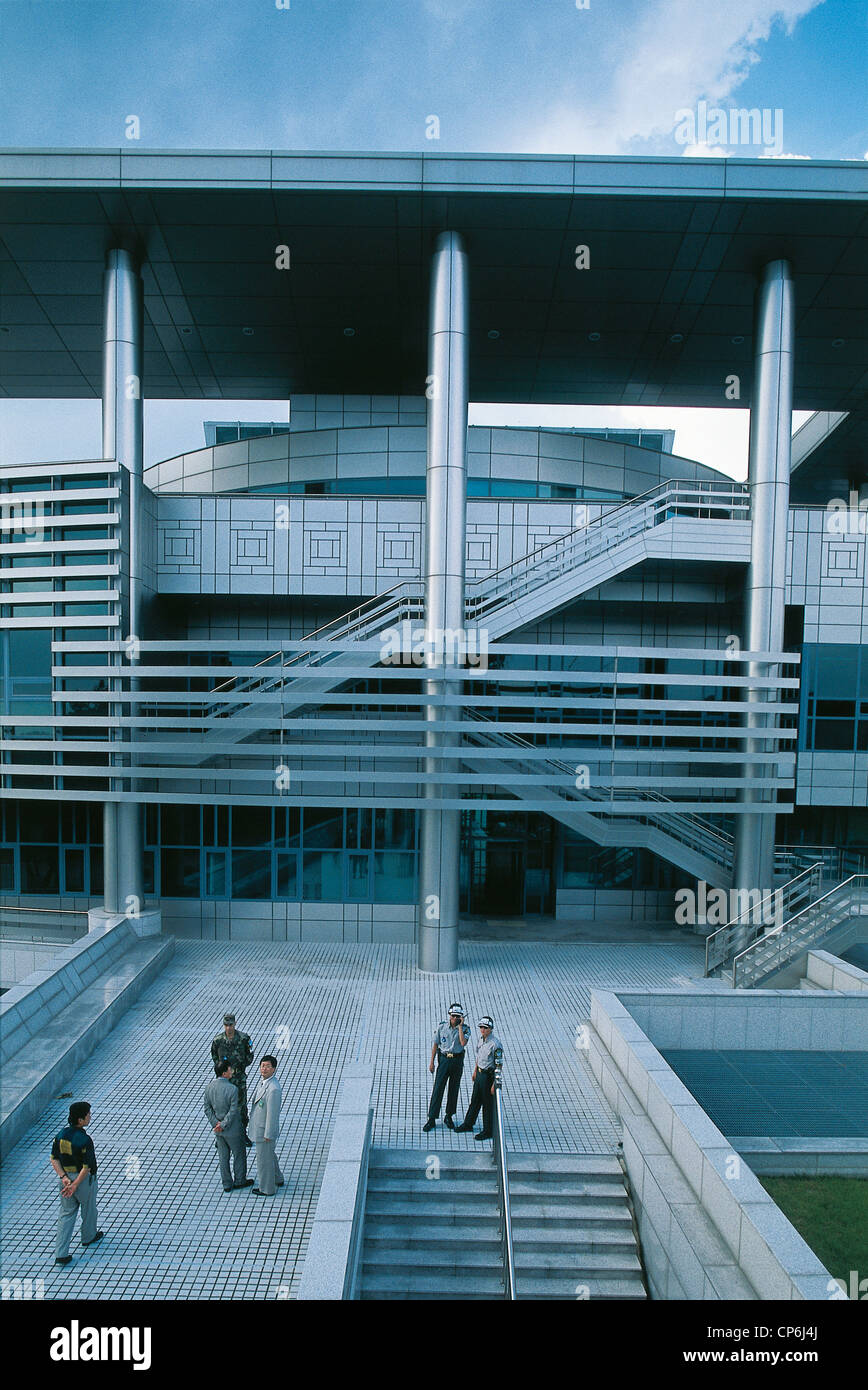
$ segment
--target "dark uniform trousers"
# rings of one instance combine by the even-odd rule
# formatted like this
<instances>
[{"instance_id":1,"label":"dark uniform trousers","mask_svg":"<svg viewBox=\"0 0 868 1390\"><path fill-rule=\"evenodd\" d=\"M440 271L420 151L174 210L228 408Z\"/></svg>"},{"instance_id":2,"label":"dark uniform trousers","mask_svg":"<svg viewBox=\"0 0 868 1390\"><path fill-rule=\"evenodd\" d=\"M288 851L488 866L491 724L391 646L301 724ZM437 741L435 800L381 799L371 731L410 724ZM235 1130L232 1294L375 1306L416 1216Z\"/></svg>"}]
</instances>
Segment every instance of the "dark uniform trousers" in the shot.
<instances>
[{"instance_id":1,"label":"dark uniform trousers","mask_svg":"<svg viewBox=\"0 0 868 1390\"><path fill-rule=\"evenodd\" d=\"M494 1080L494 1069L491 1070L478 1070L473 1086L470 1103L464 1117L463 1125L471 1129L476 1121L481 1107L483 1115L483 1132L487 1135L493 1135L494 1111L495 1097L490 1093Z\"/></svg>"},{"instance_id":2,"label":"dark uniform trousers","mask_svg":"<svg viewBox=\"0 0 868 1390\"><path fill-rule=\"evenodd\" d=\"M459 1090L464 1061L464 1050L451 1056L439 1051L437 1068L428 1113L429 1122L436 1121L439 1115L443 1095L448 1083L448 1090L446 1104L446 1116L454 1116L457 1108Z\"/></svg>"}]
</instances>

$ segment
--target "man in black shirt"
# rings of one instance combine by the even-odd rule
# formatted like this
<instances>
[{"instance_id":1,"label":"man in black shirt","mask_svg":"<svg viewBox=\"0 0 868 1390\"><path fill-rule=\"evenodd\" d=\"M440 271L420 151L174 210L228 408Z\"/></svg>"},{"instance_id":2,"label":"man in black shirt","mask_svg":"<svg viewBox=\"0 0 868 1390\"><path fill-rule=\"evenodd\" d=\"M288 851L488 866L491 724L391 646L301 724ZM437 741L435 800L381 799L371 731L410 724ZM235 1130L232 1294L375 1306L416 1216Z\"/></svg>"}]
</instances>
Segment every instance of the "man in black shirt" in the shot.
<instances>
[{"instance_id":1,"label":"man in black shirt","mask_svg":"<svg viewBox=\"0 0 868 1390\"><path fill-rule=\"evenodd\" d=\"M71 1262L69 1248L79 1207L82 1219L81 1232L83 1248L103 1238L103 1231L97 1229L97 1167L93 1142L85 1130L91 1119L91 1108L89 1102L75 1102L70 1106L67 1127L56 1136L51 1149L51 1164L61 1180L60 1193L61 1210L58 1222L55 1264L65 1265Z\"/></svg>"}]
</instances>

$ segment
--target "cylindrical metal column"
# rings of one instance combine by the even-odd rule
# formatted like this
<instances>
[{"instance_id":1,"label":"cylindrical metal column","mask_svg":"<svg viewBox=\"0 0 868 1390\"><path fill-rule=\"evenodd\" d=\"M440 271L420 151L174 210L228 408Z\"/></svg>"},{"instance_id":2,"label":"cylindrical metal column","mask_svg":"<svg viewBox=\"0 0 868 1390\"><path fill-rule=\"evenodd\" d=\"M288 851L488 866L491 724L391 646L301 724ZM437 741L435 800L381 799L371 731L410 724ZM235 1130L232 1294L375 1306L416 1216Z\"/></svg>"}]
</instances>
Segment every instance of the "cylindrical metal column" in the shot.
<instances>
[{"instance_id":1,"label":"cylindrical metal column","mask_svg":"<svg viewBox=\"0 0 868 1390\"><path fill-rule=\"evenodd\" d=\"M464 651L464 610L467 423L468 415L468 306L467 259L458 233L443 233L438 239L432 266L429 332L429 368L426 509L425 632L426 665L439 672L439 679L427 681L427 694L447 698L446 706L427 706L429 748L459 746L456 734L437 733L436 725L446 718L453 720L460 716L460 683L448 678ZM422 811L420 849L419 969L436 973L457 969L460 847L460 811L431 810ZM426 778L442 770L458 771L457 760L426 759ZM436 799L443 789L427 780L425 798Z\"/></svg>"},{"instance_id":2,"label":"cylindrical metal column","mask_svg":"<svg viewBox=\"0 0 868 1390\"><path fill-rule=\"evenodd\" d=\"M107 253L104 293L103 389L102 406L103 458L118 460L126 471L120 560L123 622L122 636L132 657L136 653L133 639L141 637L142 605L142 544L143 424L142 376L143 298L141 277L129 251L115 248ZM105 905L107 910L140 912L144 906L142 824L141 807L129 802L107 804L104 820ZM114 886L109 878L111 864L115 865ZM130 754L121 752L120 757L129 765ZM133 714L132 704L119 712ZM130 742L129 735L118 742Z\"/></svg>"},{"instance_id":3,"label":"cylindrical metal column","mask_svg":"<svg viewBox=\"0 0 868 1390\"><path fill-rule=\"evenodd\" d=\"M754 381L750 419L749 476L751 500L751 560L746 581L744 641L748 650L782 651L784 640L785 594L791 450L794 343L794 295L790 266L786 260L776 260L763 267L756 300ZM737 814L734 877L735 888L773 888L775 813L771 805L765 812ZM749 728L774 728L774 718L758 710L747 717ZM747 754L775 750L775 742L758 738L745 741ZM777 668L751 662L747 669L752 676L775 674ZM773 692L751 691L747 699L759 706L775 696ZM743 794L744 803L760 803L764 798L762 792L746 790ZM746 772L761 771L747 763Z\"/></svg>"}]
</instances>

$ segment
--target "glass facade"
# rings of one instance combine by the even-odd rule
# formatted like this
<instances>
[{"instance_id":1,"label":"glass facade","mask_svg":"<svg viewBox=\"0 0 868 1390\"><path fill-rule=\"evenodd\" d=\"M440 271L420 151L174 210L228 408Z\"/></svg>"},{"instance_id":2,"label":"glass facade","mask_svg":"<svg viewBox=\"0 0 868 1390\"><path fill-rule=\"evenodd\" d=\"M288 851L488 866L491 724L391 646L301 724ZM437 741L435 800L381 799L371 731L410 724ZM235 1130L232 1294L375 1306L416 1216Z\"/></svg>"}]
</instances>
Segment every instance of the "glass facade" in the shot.
<instances>
[{"instance_id":1,"label":"glass facade","mask_svg":"<svg viewBox=\"0 0 868 1390\"><path fill-rule=\"evenodd\" d=\"M808 750L868 752L868 646L851 644L807 644L803 647L799 747Z\"/></svg>"},{"instance_id":2,"label":"glass facade","mask_svg":"<svg viewBox=\"0 0 868 1390\"><path fill-rule=\"evenodd\" d=\"M250 486L236 489L244 495L306 495L425 496L426 480L424 473L413 476L383 476L363 478L339 478ZM485 478L470 478L467 483L467 497L531 498L597 501L628 501L630 495L622 491L565 484Z\"/></svg>"}]
</instances>

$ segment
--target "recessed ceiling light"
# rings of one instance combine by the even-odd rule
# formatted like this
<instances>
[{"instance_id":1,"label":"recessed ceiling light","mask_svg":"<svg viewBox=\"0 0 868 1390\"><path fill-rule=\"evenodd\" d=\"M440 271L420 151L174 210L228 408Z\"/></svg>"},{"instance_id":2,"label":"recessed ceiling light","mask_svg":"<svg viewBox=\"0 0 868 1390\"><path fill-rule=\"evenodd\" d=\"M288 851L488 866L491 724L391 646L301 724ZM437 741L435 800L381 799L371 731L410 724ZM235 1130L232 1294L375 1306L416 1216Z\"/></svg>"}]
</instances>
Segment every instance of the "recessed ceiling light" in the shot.
<instances>
[{"instance_id":1,"label":"recessed ceiling light","mask_svg":"<svg viewBox=\"0 0 868 1390\"><path fill-rule=\"evenodd\" d=\"M842 338L837 338L832 341L832 348L838 348L843 347L846 341Z\"/></svg>"},{"instance_id":2,"label":"recessed ceiling light","mask_svg":"<svg viewBox=\"0 0 868 1390\"><path fill-rule=\"evenodd\" d=\"M670 335L669 341L674 344L678 344L684 341L684 337L683 333L676 332Z\"/></svg>"},{"instance_id":3,"label":"recessed ceiling light","mask_svg":"<svg viewBox=\"0 0 868 1390\"><path fill-rule=\"evenodd\" d=\"M489 329L487 335L490 340L496 340L500 338L500 331L496 329Z\"/></svg>"},{"instance_id":4,"label":"recessed ceiling light","mask_svg":"<svg viewBox=\"0 0 868 1390\"><path fill-rule=\"evenodd\" d=\"M601 333L597 331L593 331L588 333L588 340L592 342L598 342L601 338Z\"/></svg>"},{"instance_id":5,"label":"recessed ceiling light","mask_svg":"<svg viewBox=\"0 0 868 1390\"><path fill-rule=\"evenodd\" d=\"M343 332L344 336L349 338L355 336L356 330L352 327L344 327Z\"/></svg>"},{"instance_id":6,"label":"recessed ceiling light","mask_svg":"<svg viewBox=\"0 0 868 1390\"><path fill-rule=\"evenodd\" d=\"M242 332L244 336L254 336L254 329L251 327L243 327Z\"/></svg>"},{"instance_id":7,"label":"recessed ceiling light","mask_svg":"<svg viewBox=\"0 0 868 1390\"><path fill-rule=\"evenodd\" d=\"M736 335L731 338L731 343L734 345L741 345L745 340L743 335Z\"/></svg>"}]
</instances>

